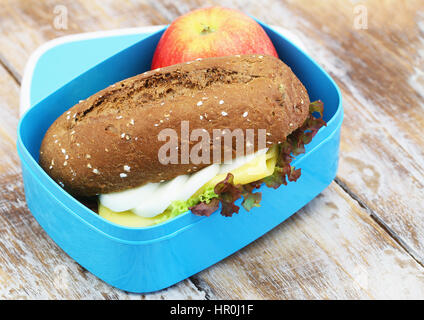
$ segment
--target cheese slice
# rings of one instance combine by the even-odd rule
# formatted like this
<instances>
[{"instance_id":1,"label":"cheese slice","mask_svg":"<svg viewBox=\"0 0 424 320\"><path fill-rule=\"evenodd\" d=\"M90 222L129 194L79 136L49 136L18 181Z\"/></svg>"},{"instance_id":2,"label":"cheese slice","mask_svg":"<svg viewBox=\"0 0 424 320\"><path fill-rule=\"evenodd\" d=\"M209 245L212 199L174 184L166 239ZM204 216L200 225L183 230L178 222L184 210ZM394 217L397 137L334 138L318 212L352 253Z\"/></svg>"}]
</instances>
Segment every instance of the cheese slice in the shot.
<instances>
[{"instance_id":1,"label":"cheese slice","mask_svg":"<svg viewBox=\"0 0 424 320\"><path fill-rule=\"evenodd\" d=\"M99 203L99 207L98 209L99 215L107 220L117 224L129 227L146 227L158 224L170 218L169 214L166 212L163 213L154 217L146 218L148 217L142 217L132 212L133 211L115 212Z\"/></svg>"}]
</instances>

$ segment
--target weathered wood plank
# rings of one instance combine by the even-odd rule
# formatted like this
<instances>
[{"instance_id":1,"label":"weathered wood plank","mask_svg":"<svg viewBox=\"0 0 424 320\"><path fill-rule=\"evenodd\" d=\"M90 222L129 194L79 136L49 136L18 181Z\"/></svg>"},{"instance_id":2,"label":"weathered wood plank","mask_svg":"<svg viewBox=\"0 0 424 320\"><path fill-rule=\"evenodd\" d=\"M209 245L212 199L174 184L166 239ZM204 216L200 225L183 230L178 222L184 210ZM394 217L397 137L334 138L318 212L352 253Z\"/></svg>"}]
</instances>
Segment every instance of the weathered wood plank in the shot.
<instances>
[{"instance_id":1,"label":"weathered wood plank","mask_svg":"<svg viewBox=\"0 0 424 320\"><path fill-rule=\"evenodd\" d=\"M328 70L340 85L345 99L346 119L343 131L339 181L346 185L370 211L374 218L386 226L414 257L422 262L424 229L422 204L423 156L420 130L423 126L421 89L423 85L422 27L421 1L385 1L367 0L369 30L357 30L353 28L354 10L351 2L302 0L262 3L255 1L219 1L224 5L241 9L268 23L279 25L292 30L302 39L312 56ZM212 298L257 297L285 298L352 297L362 298L387 296L422 297L422 292L415 284L422 286L422 269L334 184L321 198L316 200L302 212L255 244L194 278ZM16 109L3 110L5 106L17 106L17 86L12 90L6 86L0 96L10 100L1 106L1 137L0 155L4 157L7 165L0 168L6 182L0 194L1 224L10 223L15 227L0 230L0 239L7 239L7 244L16 243L16 251L2 244L15 258L0 254L0 266L7 265L12 273L0 271L0 296L10 297L103 298L132 298L110 288L89 274L80 273L74 262L61 252L34 222L27 211L23 198L18 161L14 152L14 129L18 119L7 120L8 112L18 115ZM0 54L17 75L21 75L27 58L38 45L57 36L79 32L166 23L182 13L206 4L200 1L123 2L101 1L7 1L0 4ZM63 3L68 11L68 30L58 30L53 27L54 6ZM184 295L202 299L204 293L195 289L190 281L181 289L179 284L172 293L165 292L166 297ZM65 292L63 286L53 287L54 280L61 282L63 269L76 286ZM310 217L318 212L321 216L333 211L339 215L332 220L326 216L321 222ZM325 234L322 230L339 237L340 243ZM343 229L347 234L338 233L337 226L351 226ZM332 208L324 202L336 203L340 210ZM27 259L20 268L19 254ZM43 266L38 260L42 258L51 262ZM346 249L346 243L353 243L354 250ZM273 265L263 265L264 261L272 261ZM34 273L30 268L32 262L36 265ZM40 238L39 243L32 243L35 237ZM390 284L399 291L392 293ZM399 288L389 282L405 285ZM276 251L280 246L286 251ZM375 274L381 269L384 274Z\"/></svg>"},{"instance_id":2,"label":"weathered wood plank","mask_svg":"<svg viewBox=\"0 0 424 320\"><path fill-rule=\"evenodd\" d=\"M129 294L111 287L83 269L60 249L41 228L27 209L24 197L20 166L15 144L18 119L18 104L19 88L5 69L0 66L0 215L0 299L138 299L173 299L177 298L186 299L205 299L205 293L198 290L189 279L166 290L148 295L141 295Z\"/></svg>"},{"instance_id":3,"label":"weathered wood plank","mask_svg":"<svg viewBox=\"0 0 424 320\"><path fill-rule=\"evenodd\" d=\"M249 246L214 266L196 275L195 281L200 287L204 286L211 298L217 297L227 299L401 299L424 299L424 269L406 252L377 224L370 218L368 214L334 182L328 189L288 220Z\"/></svg>"},{"instance_id":4,"label":"weathered wood plank","mask_svg":"<svg viewBox=\"0 0 424 320\"><path fill-rule=\"evenodd\" d=\"M424 14L424 3L420 1L383 1L365 1L368 12L368 30L358 30L354 29L354 3L347 3L334 9L337 4L333 1L297 1L288 3L288 11L294 13L290 16L285 15L279 20L302 31L302 38L312 55L335 77L343 92L346 115L342 135L340 170L338 174L339 180L367 206L374 218L384 225L420 262L424 262L424 157L424 136L421 131L424 126L423 101L424 40L423 36Z\"/></svg>"},{"instance_id":5,"label":"weathered wood plank","mask_svg":"<svg viewBox=\"0 0 424 320\"><path fill-rule=\"evenodd\" d=\"M145 25L166 24L167 20L145 1L102 1L98 0L80 1L39 1L35 2L24 0L2 0L0 4L0 54L9 64L13 71L22 76L25 64L32 52L39 46L49 40L70 34L130 27L139 27ZM65 13L67 23L57 19L61 13Z\"/></svg>"},{"instance_id":6,"label":"weathered wood plank","mask_svg":"<svg viewBox=\"0 0 424 320\"><path fill-rule=\"evenodd\" d=\"M166 290L148 295L133 295L114 289L87 272L71 259L48 237L28 211L24 198L19 161L16 151L16 129L18 121L19 89L14 80L0 65L0 155L1 159L0 174L0 298L65 299L170 299L174 298L187 299L204 299L205 294L197 289L189 279ZM0 6L1 26L0 52L5 52L3 59L7 59L7 66L21 76L27 57L36 47L45 41L67 33L99 30L99 26L95 16L91 15L91 19L83 19L84 23L70 22L70 28L64 32L55 30L52 25L54 3L40 2L36 5L27 1L15 2L6 1ZM78 12L85 12L88 17L96 9L91 3L77 3L74 7L71 1L68 7L70 15L78 16ZM112 16L102 18L111 28L118 26L112 22L118 19L114 8L109 8ZM130 12L129 10L120 17L120 22ZM138 19L137 14L133 14L133 18ZM79 29L82 25L86 29Z\"/></svg>"}]
</instances>

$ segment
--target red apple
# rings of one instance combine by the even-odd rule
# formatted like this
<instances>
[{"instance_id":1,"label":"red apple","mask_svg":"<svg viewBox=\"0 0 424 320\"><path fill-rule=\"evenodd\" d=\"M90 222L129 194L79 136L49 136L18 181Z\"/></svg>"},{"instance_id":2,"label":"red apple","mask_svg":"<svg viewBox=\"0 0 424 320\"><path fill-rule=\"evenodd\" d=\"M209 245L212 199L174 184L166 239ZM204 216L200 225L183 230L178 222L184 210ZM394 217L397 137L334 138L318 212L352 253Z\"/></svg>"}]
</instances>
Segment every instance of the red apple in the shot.
<instances>
[{"instance_id":1,"label":"red apple","mask_svg":"<svg viewBox=\"0 0 424 320\"><path fill-rule=\"evenodd\" d=\"M176 19L167 29L162 36L158 44L153 57L152 65L152 69L154 69L201 58L242 54L260 54L278 56L274 47L268 36L261 26L253 19L239 11L221 7L213 7L196 10L188 13Z\"/></svg>"}]
</instances>

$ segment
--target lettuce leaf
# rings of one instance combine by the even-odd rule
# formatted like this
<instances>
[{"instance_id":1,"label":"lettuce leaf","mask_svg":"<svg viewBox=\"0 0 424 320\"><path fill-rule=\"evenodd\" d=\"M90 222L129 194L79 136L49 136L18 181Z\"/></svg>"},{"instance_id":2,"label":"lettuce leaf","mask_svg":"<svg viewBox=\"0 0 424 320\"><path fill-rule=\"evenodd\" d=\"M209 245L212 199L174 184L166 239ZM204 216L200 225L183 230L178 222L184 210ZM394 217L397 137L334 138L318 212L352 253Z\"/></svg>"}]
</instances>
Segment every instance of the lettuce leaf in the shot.
<instances>
[{"instance_id":1,"label":"lettuce leaf","mask_svg":"<svg viewBox=\"0 0 424 320\"><path fill-rule=\"evenodd\" d=\"M176 201L173 201L166 211L168 211L171 218L187 211L192 207L198 204L202 203L203 205L199 210L203 207L207 208L214 207L214 211L210 212L209 215L218 209L219 205L218 196L214 191L214 187L208 187L199 195L194 196L185 201L180 200ZM208 215L206 210L202 215Z\"/></svg>"},{"instance_id":2,"label":"lettuce leaf","mask_svg":"<svg viewBox=\"0 0 424 320\"><path fill-rule=\"evenodd\" d=\"M248 212L252 207L259 206L262 197L261 193L253 193L253 190L261 186L256 182L244 185L234 185L234 174L228 173L225 179L217 184L214 189L214 193L218 196L209 203L201 202L189 208L194 214L202 216L209 216L219 208L219 204L221 203L221 215L228 217L231 217L233 213L238 213L239 208L234 202L242 197L244 198L242 205Z\"/></svg>"},{"instance_id":3,"label":"lettuce leaf","mask_svg":"<svg viewBox=\"0 0 424 320\"><path fill-rule=\"evenodd\" d=\"M268 187L276 189L283 184L287 186L287 181L295 181L301 176L301 169L297 169L291 166L291 162L295 156L305 152L305 145L309 143L321 127L326 126L326 122L322 119L324 107L322 101L315 101L310 104L309 109L309 115L301 127L292 132L283 143L279 144L279 153L277 163L273 174L260 180L244 185L233 185L233 175L229 172L225 179L217 184L213 190L215 195L212 201L201 200L188 207L194 214L202 216L209 216L221 206L221 215L228 217L239 212L239 208L234 202L243 197L242 205L248 212L254 207L259 207L262 196L260 192L253 193L253 190L260 187L263 183Z\"/></svg>"}]
</instances>

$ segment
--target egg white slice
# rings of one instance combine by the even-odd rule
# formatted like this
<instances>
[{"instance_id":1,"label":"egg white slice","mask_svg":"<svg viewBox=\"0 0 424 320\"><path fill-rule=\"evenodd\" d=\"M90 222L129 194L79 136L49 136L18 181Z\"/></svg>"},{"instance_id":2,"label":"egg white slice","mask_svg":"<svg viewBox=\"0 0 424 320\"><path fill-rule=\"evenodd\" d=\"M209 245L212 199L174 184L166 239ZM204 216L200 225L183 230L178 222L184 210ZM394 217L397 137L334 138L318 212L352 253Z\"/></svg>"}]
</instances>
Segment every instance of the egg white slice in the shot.
<instances>
[{"instance_id":1,"label":"egg white slice","mask_svg":"<svg viewBox=\"0 0 424 320\"><path fill-rule=\"evenodd\" d=\"M220 164L214 164L204 168L197 172L191 175L181 191L179 200L186 201L204 185L218 174L220 169Z\"/></svg>"},{"instance_id":2,"label":"egg white slice","mask_svg":"<svg viewBox=\"0 0 424 320\"><path fill-rule=\"evenodd\" d=\"M268 149L263 149L252 154L234 159L231 163L223 164L213 164L204 168L197 172L190 175L181 175L169 181L160 183L149 183L143 186L120 192L100 195L100 201L102 205L116 212L121 212L129 210L142 217L153 217L165 211L172 202L178 200L186 201L204 185L218 175L230 172L240 167L256 158L266 153Z\"/></svg>"},{"instance_id":3,"label":"egg white slice","mask_svg":"<svg viewBox=\"0 0 424 320\"><path fill-rule=\"evenodd\" d=\"M140 216L145 217L153 217L163 212L173 201L178 200L186 201L199 189L210 180L218 174L219 170L219 165L215 164L207 167L189 176L185 175L179 176L168 182L162 183L148 199L141 201L137 207L131 210L131 211Z\"/></svg>"},{"instance_id":4,"label":"egg white slice","mask_svg":"<svg viewBox=\"0 0 424 320\"><path fill-rule=\"evenodd\" d=\"M143 200L148 199L153 195L160 185L160 183L148 183L148 184L135 188L123 191L106 194L101 194L99 198L100 202L105 206L110 209L116 212L121 212L133 209L140 204Z\"/></svg>"},{"instance_id":5,"label":"egg white slice","mask_svg":"<svg viewBox=\"0 0 424 320\"><path fill-rule=\"evenodd\" d=\"M175 178L167 182L161 183L159 187L146 199L144 199L138 203L138 205L134 208L131 211L140 216L145 217L153 217L163 212L172 202L176 200L180 200L182 191L187 184L187 180L190 178L186 175L182 175Z\"/></svg>"}]
</instances>

